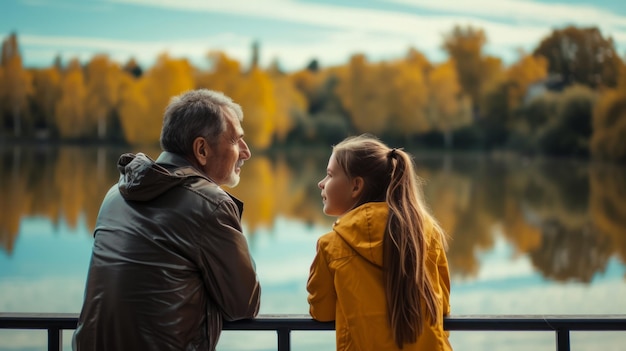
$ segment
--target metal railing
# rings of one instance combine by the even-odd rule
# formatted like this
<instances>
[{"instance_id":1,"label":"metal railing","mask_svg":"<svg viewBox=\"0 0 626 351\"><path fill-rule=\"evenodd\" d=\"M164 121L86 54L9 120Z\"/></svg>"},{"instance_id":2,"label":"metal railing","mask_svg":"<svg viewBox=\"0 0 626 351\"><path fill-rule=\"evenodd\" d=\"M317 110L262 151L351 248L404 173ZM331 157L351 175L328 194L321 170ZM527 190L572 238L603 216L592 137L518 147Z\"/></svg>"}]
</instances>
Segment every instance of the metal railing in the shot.
<instances>
[{"instance_id":1,"label":"metal railing","mask_svg":"<svg viewBox=\"0 0 626 351\"><path fill-rule=\"evenodd\" d=\"M570 351L570 331L626 331L626 315L478 315L476 316L452 316L445 319L444 324L445 329L451 331L551 331L556 333L556 351ZM261 315L255 319L224 323L224 330L239 331L276 331L278 339L278 351L289 351L291 348L290 331L329 331L334 330L335 326L333 322L318 322L313 320L307 315ZM48 330L48 351L60 351L62 347L62 331L76 329L78 314L72 313L0 313L0 329L31 329Z\"/></svg>"}]
</instances>

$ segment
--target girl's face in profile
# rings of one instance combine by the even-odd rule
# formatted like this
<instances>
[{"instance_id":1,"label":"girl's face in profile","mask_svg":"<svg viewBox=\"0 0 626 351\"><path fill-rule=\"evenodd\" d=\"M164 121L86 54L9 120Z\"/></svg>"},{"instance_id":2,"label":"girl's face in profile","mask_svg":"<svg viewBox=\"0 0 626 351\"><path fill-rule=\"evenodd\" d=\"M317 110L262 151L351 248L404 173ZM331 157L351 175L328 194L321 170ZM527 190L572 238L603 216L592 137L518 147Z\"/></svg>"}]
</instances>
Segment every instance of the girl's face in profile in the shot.
<instances>
[{"instance_id":1,"label":"girl's face in profile","mask_svg":"<svg viewBox=\"0 0 626 351\"><path fill-rule=\"evenodd\" d=\"M354 185L352 181L338 164L336 161L334 154L332 154L328 163L326 176L317 184L321 190L321 194L324 206L323 210L326 215L338 217L350 210L356 202L354 191Z\"/></svg>"}]
</instances>

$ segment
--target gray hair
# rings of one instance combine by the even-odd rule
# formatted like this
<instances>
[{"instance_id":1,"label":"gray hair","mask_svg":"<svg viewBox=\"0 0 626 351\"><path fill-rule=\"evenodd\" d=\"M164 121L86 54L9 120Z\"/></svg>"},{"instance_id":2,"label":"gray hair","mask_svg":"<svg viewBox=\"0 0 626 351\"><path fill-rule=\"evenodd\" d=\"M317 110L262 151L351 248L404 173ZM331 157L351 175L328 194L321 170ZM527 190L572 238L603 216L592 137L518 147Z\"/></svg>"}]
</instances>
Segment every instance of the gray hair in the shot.
<instances>
[{"instance_id":1,"label":"gray hair","mask_svg":"<svg viewBox=\"0 0 626 351\"><path fill-rule=\"evenodd\" d=\"M226 130L226 122L224 114L224 109L230 109L241 122L243 118L243 112L240 105L236 103L229 97L220 92L206 89L199 89L186 92L172 98L164 113L163 122L160 139L160 145L163 150L184 156L193 156L193 141L198 137L205 137L210 144L216 144L219 136Z\"/></svg>"}]
</instances>

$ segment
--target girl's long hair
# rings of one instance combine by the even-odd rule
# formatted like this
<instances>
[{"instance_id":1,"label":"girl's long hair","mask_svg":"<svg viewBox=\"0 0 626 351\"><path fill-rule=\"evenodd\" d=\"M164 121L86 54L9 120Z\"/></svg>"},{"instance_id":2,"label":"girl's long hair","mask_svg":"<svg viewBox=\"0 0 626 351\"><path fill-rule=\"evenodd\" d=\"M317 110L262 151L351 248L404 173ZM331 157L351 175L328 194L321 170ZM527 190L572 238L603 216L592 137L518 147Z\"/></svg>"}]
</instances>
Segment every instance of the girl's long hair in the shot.
<instances>
[{"instance_id":1,"label":"girl's long hair","mask_svg":"<svg viewBox=\"0 0 626 351\"><path fill-rule=\"evenodd\" d=\"M442 230L428 211L422 199L420 179L416 175L412 157L401 149L391 149L375 137L367 134L346 139L332 148L336 160L350 178L363 177L365 184L363 192L355 207L368 202L387 202L390 210L383 245L383 263L388 321L398 347L402 348L405 343L414 343L422 332L424 323L437 324L443 316L438 306L436 293L432 279L425 269L429 237L425 231L431 230L438 236L443 247L446 248L446 239Z\"/></svg>"}]
</instances>

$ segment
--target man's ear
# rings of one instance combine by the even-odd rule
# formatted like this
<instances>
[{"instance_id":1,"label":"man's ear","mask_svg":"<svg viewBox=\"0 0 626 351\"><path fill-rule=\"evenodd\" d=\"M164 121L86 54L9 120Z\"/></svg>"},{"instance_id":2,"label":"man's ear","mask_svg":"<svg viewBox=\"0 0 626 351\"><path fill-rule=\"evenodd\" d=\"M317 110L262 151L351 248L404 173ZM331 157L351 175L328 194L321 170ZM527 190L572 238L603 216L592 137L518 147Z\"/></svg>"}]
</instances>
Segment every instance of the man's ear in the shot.
<instances>
[{"instance_id":1,"label":"man's ear","mask_svg":"<svg viewBox=\"0 0 626 351\"><path fill-rule=\"evenodd\" d=\"M198 163L202 166L206 165L212 153L211 147L204 137L197 137L193 143L193 151L194 157Z\"/></svg>"},{"instance_id":2,"label":"man's ear","mask_svg":"<svg viewBox=\"0 0 626 351\"><path fill-rule=\"evenodd\" d=\"M352 198L356 198L360 197L361 194L365 185L364 180L361 176L352 178Z\"/></svg>"}]
</instances>

